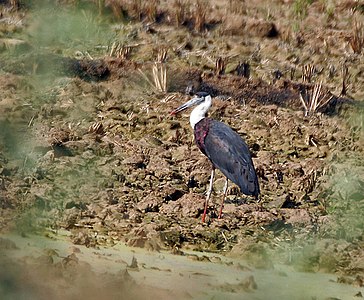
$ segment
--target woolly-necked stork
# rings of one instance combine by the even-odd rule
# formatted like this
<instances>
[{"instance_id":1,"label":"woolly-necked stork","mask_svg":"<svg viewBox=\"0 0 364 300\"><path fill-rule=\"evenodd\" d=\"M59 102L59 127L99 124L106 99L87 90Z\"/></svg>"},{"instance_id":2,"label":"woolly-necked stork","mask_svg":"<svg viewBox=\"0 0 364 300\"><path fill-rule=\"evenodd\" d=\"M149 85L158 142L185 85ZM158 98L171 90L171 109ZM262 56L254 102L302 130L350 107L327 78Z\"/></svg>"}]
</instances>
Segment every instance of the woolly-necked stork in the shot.
<instances>
[{"instance_id":1,"label":"woolly-necked stork","mask_svg":"<svg viewBox=\"0 0 364 300\"><path fill-rule=\"evenodd\" d=\"M197 105L190 114L190 124L194 131L195 142L202 153L208 157L212 164L212 171L210 179L210 183L205 202L204 212L201 220L205 223L205 219L209 200L212 192L213 183L216 167L226 176L226 180L224 188L224 194L218 218L221 218L223 206L226 196L229 179L238 186L243 194L255 196L257 199L260 192L258 180L248 146L238 133L225 124L210 118L207 118L206 115L212 104L212 98L208 93L202 92L198 92L195 97L172 111L170 115L174 115L192 106Z\"/></svg>"}]
</instances>

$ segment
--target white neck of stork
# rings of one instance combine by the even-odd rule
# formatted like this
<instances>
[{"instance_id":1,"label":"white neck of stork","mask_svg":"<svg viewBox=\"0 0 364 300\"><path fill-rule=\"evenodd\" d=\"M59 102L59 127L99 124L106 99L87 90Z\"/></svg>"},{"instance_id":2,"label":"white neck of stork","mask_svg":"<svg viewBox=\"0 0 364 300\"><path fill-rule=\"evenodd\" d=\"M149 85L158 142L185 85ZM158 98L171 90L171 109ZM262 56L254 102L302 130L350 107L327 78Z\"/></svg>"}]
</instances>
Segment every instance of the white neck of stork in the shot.
<instances>
[{"instance_id":1,"label":"white neck of stork","mask_svg":"<svg viewBox=\"0 0 364 300\"><path fill-rule=\"evenodd\" d=\"M195 108L193 110L191 113L190 118L190 124L192 128L193 129L194 129L196 124L204 118L205 118L206 114L210 108L212 104L212 99L210 95L208 95L204 97L204 101L201 103Z\"/></svg>"}]
</instances>

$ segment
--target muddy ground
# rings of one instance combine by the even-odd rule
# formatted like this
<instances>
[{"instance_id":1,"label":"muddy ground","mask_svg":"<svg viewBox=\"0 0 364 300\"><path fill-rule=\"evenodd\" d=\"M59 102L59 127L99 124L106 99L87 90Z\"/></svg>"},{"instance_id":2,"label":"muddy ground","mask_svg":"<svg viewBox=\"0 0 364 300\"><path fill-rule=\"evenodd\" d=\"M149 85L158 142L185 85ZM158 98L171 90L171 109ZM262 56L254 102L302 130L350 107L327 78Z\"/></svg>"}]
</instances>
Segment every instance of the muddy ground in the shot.
<instances>
[{"instance_id":1,"label":"muddy ground","mask_svg":"<svg viewBox=\"0 0 364 300\"><path fill-rule=\"evenodd\" d=\"M356 294L363 293L364 267L364 226L363 109L364 53L363 4L357 1L298 1L214 1L193 3L156 1L139 6L127 1L92 2L86 1L33 2L1 1L0 7L0 228L4 235L14 232L25 237L34 235L53 236L60 230L67 230L71 243L96 249L111 249L120 243L150 251L158 257L160 250L183 256L187 250L217 254L246 261L250 268L274 270L276 265L287 265L296 271L335 274L338 282L358 288ZM225 180L219 172L205 224L201 219L211 166L195 145L187 113L172 118L168 113L197 91L207 91L215 97L210 117L223 121L239 132L249 145L258 174L261 188L261 201L240 194L236 186L230 185L221 220L216 219ZM305 113L299 94L310 96L321 81L328 103L317 110ZM20 270L34 267L33 261L16 259L10 255L1 261L6 271L19 264ZM153 67L166 72L166 90L158 87L153 78ZM11 295L11 288L3 289L12 279L3 276L0 292L5 296ZM24 279L34 290L42 285ZM230 296L246 291L231 289ZM9 249L6 237L0 247ZM62 282L65 286L72 287L72 282ZM49 275L40 271L40 279ZM123 298L118 294L109 297Z\"/></svg>"}]
</instances>

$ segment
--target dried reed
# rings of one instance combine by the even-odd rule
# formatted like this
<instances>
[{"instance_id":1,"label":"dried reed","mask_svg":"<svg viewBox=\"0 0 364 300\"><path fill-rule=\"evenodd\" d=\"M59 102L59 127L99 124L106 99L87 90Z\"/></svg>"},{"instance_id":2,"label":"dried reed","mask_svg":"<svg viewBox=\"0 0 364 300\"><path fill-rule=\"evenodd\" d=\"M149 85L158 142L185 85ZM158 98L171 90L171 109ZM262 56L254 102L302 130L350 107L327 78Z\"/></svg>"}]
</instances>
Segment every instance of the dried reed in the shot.
<instances>
[{"instance_id":1,"label":"dried reed","mask_svg":"<svg viewBox=\"0 0 364 300\"><path fill-rule=\"evenodd\" d=\"M157 18L158 10L159 0L150 0L145 2L143 10L149 22L155 22Z\"/></svg>"},{"instance_id":2,"label":"dried reed","mask_svg":"<svg viewBox=\"0 0 364 300\"><path fill-rule=\"evenodd\" d=\"M308 64L309 65L304 65L302 68L302 78L303 82L311 83L312 82L312 78L315 72L315 66Z\"/></svg>"},{"instance_id":3,"label":"dried reed","mask_svg":"<svg viewBox=\"0 0 364 300\"><path fill-rule=\"evenodd\" d=\"M156 92L165 93L167 92L167 70L165 62L166 62L168 50L167 48L161 48L160 50L159 48L157 55L157 59L152 68L152 76L153 76L152 80L148 78L148 76L142 71L140 69L138 70L145 79L149 84Z\"/></svg>"},{"instance_id":4,"label":"dried reed","mask_svg":"<svg viewBox=\"0 0 364 300\"><path fill-rule=\"evenodd\" d=\"M361 23L356 20L354 20L353 23L353 32L351 37L350 38L349 43L354 53L359 54L361 53L364 45L364 32L362 23Z\"/></svg>"},{"instance_id":5,"label":"dried reed","mask_svg":"<svg viewBox=\"0 0 364 300\"><path fill-rule=\"evenodd\" d=\"M175 0L173 5L174 7L175 25L178 27L182 25L185 21L187 8L187 1L183 0Z\"/></svg>"},{"instance_id":6,"label":"dried reed","mask_svg":"<svg viewBox=\"0 0 364 300\"><path fill-rule=\"evenodd\" d=\"M155 63L152 69L153 74L154 84L155 89L159 92L165 93L167 90L167 77L166 66L163 64L159 63Z\"/></svg>"},{"instance_id":7,"label":"dried reed","mask_svg":"<svg viewBox=\"0 0 364 300\"><path fill-rule=\"evenodd\" d=\"M158 48L157 59L157 63L165 63L167 59L168 50L169 49L164 47L159 49Z\"/></svg>"},{"instance_id":8,"label":"dried reed","mask_svg":"<svg viewBox=\"0 0 364 300\"><path fill-rule=\"evenodd\" d=\"M111 47L110 51L109 56L112 57L114 56L123 60L127 60L129 58L131 51L132 48L129 46L124 46L117 42L114 42Z\"/></svg>"},{"instance_id":9,"label":"dried reed","mask_svg":"<svg viewBox=\"0 0 364 300\"><path fill-rule=\"evenodd\" d=\"M216 59L215 66L215 74L217 75L221 75L225 74L226 64L227 62L226 58L219 57Z\"/></svg>"},{"instance_id":10,"label":"dried reed","mask_svg":"<svg viewBox=\"0 0 364 300\"><path fill-rule=\"evenodd\" d=\"M198 32L203 32L205 28L206 18L207 7L207 3L205 1L199 0L196 3L196 4L193 16L194 22L194 29Z\"/></svg>"},{"instance_id":11,"label":"dried reed","mask_svg":"<svg viewBox=\"0 0 364 300\"><path fill-rule=\"evenodd\" d=\"M322 82L318 83L320 84L315 84L313 88L312 93L305 93L304 96L301 92L300 95L300 99L305 111L305 116L311 115L315 113L319 110L326 106L333 98L333 96L329 91L323 92L322 89Z\"/></svg>"},{"instance_id":12,"label":"dried reed","mask_svg":"<svg viewBox=\"0 0 364 300\"><path fill-rule=\"evenodd\" d=\"M245 1L243 0L229 0L228 3L228 8L231 13L237 14L241 15L246 13Z\"/></svg>"}]
</instances>

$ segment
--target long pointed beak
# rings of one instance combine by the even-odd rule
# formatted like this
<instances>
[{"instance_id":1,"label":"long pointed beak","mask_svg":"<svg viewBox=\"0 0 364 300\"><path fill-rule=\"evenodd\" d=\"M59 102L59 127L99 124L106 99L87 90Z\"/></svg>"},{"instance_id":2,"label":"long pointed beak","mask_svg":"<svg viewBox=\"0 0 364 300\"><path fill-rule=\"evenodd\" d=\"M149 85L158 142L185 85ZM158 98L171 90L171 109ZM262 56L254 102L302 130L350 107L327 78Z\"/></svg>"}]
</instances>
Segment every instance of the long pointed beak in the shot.
<instances>
[{"instance_id":1,"label":"long pointed beak","mask_svg":"<svg viewBox=\"0 0 364 300\"><path fill-rule=\"evenodd\" d=\"M175 115L180 112L190 107L201 103L204 99L205 98L199 97L195 97L193 98L172 111L171 113L170 111L170 115Z\"/></svg>"}]
</instances>

